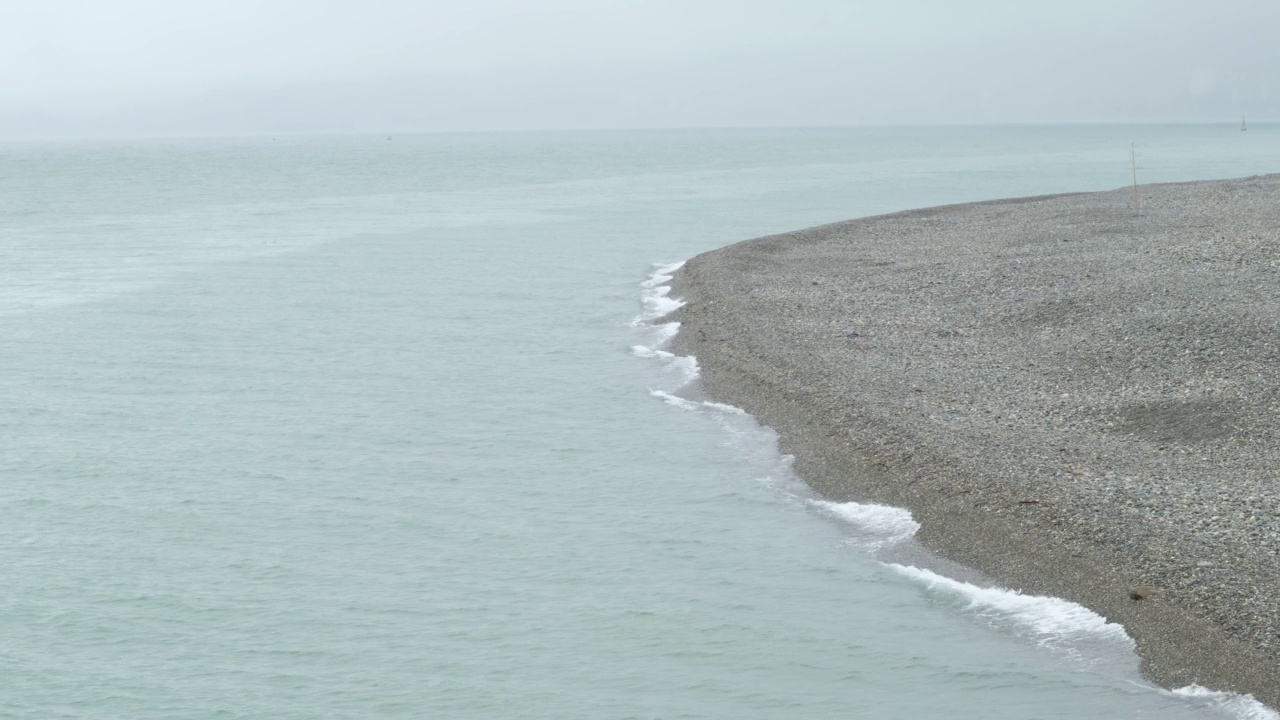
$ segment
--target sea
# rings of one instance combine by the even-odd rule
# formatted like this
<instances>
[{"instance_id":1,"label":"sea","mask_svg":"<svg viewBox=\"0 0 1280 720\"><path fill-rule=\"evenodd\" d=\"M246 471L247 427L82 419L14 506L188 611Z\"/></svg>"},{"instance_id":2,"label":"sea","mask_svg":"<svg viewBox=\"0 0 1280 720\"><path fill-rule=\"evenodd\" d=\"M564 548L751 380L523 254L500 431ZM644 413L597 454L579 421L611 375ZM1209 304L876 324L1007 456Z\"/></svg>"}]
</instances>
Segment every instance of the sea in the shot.
<instances>
[{"instance_id":1,"label":"sea","mask_svg":"<svg viewBox=\"0 0 1280 720\"><path fill-rule=\"evenodd\" d=\"M1031 718L1280 719L1251 698L1197 686L1163 690L1142 677L1126 631L1076 604L1004 589L911 547L917 525L906 509L821 499L805 488L767 426L700 393L697 359L671 354L672 275L684 259L739 240L861 216L949 203L1179 181L1280 172L1280 125L1223 124L665 130L90 140L7 140L0 143L0 718L179 718L437 718L482 719Z\"/></svg>"}]
</instances>

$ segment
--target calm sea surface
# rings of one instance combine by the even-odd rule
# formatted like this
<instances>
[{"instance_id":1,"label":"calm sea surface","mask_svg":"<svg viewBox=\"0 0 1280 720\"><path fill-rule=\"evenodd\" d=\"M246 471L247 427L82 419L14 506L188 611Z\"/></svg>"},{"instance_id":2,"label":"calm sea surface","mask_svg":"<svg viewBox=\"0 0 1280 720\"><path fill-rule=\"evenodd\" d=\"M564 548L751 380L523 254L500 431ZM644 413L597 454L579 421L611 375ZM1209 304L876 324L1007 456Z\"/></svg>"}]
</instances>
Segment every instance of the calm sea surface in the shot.
<instances>
[{"instance_id":1,"label":"calm sea surface","mask_svg":"<svg viewBox=\"0 0 1280 720\"><path fill-rule=\"evenodd\" d=\"M694 363L662 352L665 265L736 240L858 216L966 200L1121 187L1131 182L1130 143L1136 143L1142 183L1280 172L1280 126L1221 125L607 132L0 144L0 716L18 718L1162 718L1275 717L1241 698L1191 688L1170 694L1142 681L1124 631L1076 606L969 583L962 573L883 561L910 548L911 518L891 508L817 502L794 477L768 432L730 408L697 401Z\"/></svg>"}]
</instances>

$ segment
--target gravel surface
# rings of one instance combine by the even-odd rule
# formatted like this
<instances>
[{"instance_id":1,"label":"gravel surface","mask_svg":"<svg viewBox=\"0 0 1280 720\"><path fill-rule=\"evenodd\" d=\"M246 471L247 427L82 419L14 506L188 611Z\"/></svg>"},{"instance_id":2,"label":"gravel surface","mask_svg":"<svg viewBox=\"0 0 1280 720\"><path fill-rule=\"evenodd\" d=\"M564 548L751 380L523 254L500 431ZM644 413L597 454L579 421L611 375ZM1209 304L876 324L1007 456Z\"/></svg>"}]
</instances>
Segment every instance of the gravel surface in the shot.
<instances>
[{"instance_id":1,"label":"gravel surface","mask_svg":"<svg viewBox=\"0 0 1280 720\"><path fill-rule=\"evenodd\" d=\"M1067 597L1125 625L1136 641L1145 673L1165 686L1199 685L1245 692L1280 708L1280 243L1280 174L1236 180L1141 186L1136 214L1133 190L1027 198L935 208L857 220L743 242L692 258L676 275L672 295L684 298L676 350L698 356L707 391L754 414L779 432L782 450L796 455L798 471L817 491L834 499L885 502L910 508L923 525L919 538L927 547L1026 592Z\"/></svg>"}]
</instances>

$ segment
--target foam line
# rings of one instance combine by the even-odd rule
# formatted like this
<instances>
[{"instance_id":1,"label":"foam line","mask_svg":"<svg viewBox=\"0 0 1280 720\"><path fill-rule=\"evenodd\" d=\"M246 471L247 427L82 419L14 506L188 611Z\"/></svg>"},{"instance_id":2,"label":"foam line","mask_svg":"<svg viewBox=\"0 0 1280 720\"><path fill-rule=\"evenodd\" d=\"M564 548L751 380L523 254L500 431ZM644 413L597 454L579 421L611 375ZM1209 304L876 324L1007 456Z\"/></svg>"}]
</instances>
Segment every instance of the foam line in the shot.
<instances>
[{"instance_id":1,"label":"foam line","mask_svg":"<svg viewBox=\"0 0 1280 720\"><path fill-rule=\"evenodd\" d=\"M650 323L667 315L684 306L685 302L668 297L671 289L667 284L673 279L675 271L679 269L685 262L680 262L657 266L646 280L640 283L642 290L642 303L645 309L640 316L635 319L632 324L637 326ZM669 332L674 336L674 329Z\"/></svg>"},{"instance_id":2,"label":"foam line","mask_svg":"<svg viewBox=\"0 0 1280 720\"><path fill-rule=\"evenodd\" d=\"M1213 690L1197 685L1191 685L1171 690L1172 694L1182 697L1208 701L1212 705L1232 714L1241 720L1280 720L1280 714L1254 699L1252 695L1227 692Z\"/></svg>"},{"instance_id":3,"label":"foam line","mask_svg":"<svg viewBox=\"0 0 1280 720\"><path fill-rule=\"evenodd\" d=\"M686 304L682 301L669 298L664 295L655 294L643 297L642 301L646 309L643 317L650 321L659 319L668 315L677 310Z\"/></svg>"},{"instance_id":4,"label":"foam line","mask_svg":"<svg viewBox=\"0 0 1280 720\"><path fill-rule=\"evenodd\" d=\"M651 395L660 399L665 403L688 410L696 411L700 409L701 403L696 402L685 399L668 392L660 390L650 390Z\"/></svg>"},{"instance_id":5,"label":"foam line","mask_svg":"<svg viewBox=\"0 0 1280 720\"><path fill-rule=\"evenodd\" d=\"M694 356L674 356L669 362L668 367L678 373L680 378L678 388L685 387L694 381L700 374L698 362Z\"/></svg>"},{"instance_id":6,"label":"foam line","mask_svg":"<svg viewBox=\"0 0 1280 720\"><path fill-rule=\"evenodd\" d=\"M746 411L733 405L710 401L703 401L702 406L728 414L738 415L743 416L747 415Z\"/></svg>"},{"instance_id":7,"label":"foam line","mask_svg":"<svg viewBox=\"0 0 1280 720\"><path fill-rule=\"evenodd\" d=\"M709 401L696 401L683 398L663 390L650 390L651 395L662 400L667 403L683 409L694 411L710 410L719 413L742 416L748 415L744 410L731 405Z\"/></svg>"},{"instance_id":8,"label":"foam line","mask_svg":"<svg viewBox=\"0 0 1280 720\"><path fill-rule=\"evenodd\" d=\"M640 345L633 345L631 348L632 353L638 357L662 359L671 359L676 357L673 353L666 351Z\"/></svg>"},{"instance_id":9,"label":"foam line","mask_svg":"<svg viewBox=\"0 0 1280 720\"><path fill-rule=\"evenodd\" d=\"M904 541L914 536L921 526L906 509L892 506L867 503L847 502L839 503L823 500L809 500L810 504L839 519L851 523L861 532L871 536L872 545L879 547Z\"/></svg>"},{"instance_id":10,"label":"foam line","mask_svg":"<svg viewBox=\"0 0 1280 720\"><path fill-rule=\"evenodd\" d=\"M666 344L678 333L680 326L680 322L670 322L654 326L657 332L657 337L655 341L655 346L659 347Z\"/></svg>"},{"instance_id":11,"label":"foam line","mask_svg":"<svg viewBox=\"0 0 1280 720\"><path fill-rule=\"evenodd\" d=\"M1085 635L1122 641L1132 648L1134 643L1120 624L1113 623L1081 605L1057 597L1026 595L1017 591L993 587L982 587L949 578L925 569L889 563L888 567L932 590L938 590L967 600L970 608L982 614L1010 620L1031 629L1044 640L1050 641Z\"/></svg>"},{"instance_id":12,"label":"foam line","mask_svg":"<svg viewBox=\"0 0 1280 720\"><path fill-rule=\"evenodd\" d=\"M641 287L650 288L665 284L673 279L675 272L685 264L685 261L680 261L670 264L657 266L648 279L642 282Z\"/></svg>"}]
</instances>

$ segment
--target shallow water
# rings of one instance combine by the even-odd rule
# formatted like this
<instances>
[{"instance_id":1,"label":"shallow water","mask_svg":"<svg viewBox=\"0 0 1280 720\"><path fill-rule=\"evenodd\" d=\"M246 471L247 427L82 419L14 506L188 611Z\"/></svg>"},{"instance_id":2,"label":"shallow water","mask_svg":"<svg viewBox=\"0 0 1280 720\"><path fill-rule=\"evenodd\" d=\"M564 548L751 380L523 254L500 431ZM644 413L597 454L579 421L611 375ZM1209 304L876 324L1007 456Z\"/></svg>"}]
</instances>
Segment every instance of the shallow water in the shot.
<instances>
[{"instance_id":1,"label":"shallow water","mask_svg":"<svg viewBox=\"0 0 1280 720\"><path fill-rule=\"evenodd\" d=\"M24 718L387 717L526 718L1005 717L1263 718L1266 712L1232 696L1155 690L1141 679L1123 630L1073 605L986 588L959 570L889 563L911 538L911 518L891 508L825 504L808 494L752 419L699 397L693 363L662 354L663 265L735 240L868 214L973 199L1119 187L1130 181L1129 142L1137 142L1142 182L1241 176L1280 168L1280 127L1188 126L618 132L0 144L0 391L0 493L8 518L0 527L0 617L4 621L0 714Z\"/></svg>"}]
</instances>

